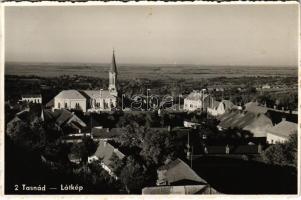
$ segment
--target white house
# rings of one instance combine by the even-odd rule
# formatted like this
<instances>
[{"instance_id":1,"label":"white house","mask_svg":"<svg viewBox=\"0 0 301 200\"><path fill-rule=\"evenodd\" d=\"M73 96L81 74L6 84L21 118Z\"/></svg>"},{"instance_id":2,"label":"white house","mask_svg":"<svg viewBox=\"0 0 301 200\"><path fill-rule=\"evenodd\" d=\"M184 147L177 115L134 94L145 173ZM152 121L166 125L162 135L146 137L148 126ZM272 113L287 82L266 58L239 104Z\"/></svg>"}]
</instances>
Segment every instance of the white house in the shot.
<instances>
[{"instance_id":1,"label":"white house","mask_svg":"<svg viewBox=\"0 0 301 200\"><path fill-rule=\"evenodd\" d=\"M231 110L231 109L234 105L231 101L227 100L217 101L213 100L213 98L211 98L211 101L209 107L208 106L207 111L210 115L215 116L221 115L225 113L227 111Z\"/></svg>"},{"instance_id":2,"label":"white house","mask_svg":"<svg viewBox=\"0 0 301 200\"><path fill-rule=\"evenodd\" d=\"M86 112L87 106L87 101L85 97L79 92L76 90L62 90L54 99L54 109L68 109L81 110L84 112Z\"/></svg>"},{"instance_id":3,"label":"white house","mask_svg":"<svg viewBox=\"0 0 301 200\"><path fill-rule=\"evenodd\" d=\"M287 121L284 118L282 121L271 128L267 130L267 141L269 144L282 143L286 142L291 134L296 133L297 133L297 126L299 126L295 123Z\"/></svg>"},{"instance_id":4,"label":"white house","mask_svg":"<svg viewBox=\"0 0 301 200\"><path fill-rule=\"evenodd\" d=\"M21 97L21 101L25 101L29 103L33 103L42 104L42 96L39 94L34 94L30 95L22 95Z\"/></svg>"},{"instance_id":5,"label":"white house","mask_svg":"<svg viewBox=\"0 0 301 200\"><path fill-rule=\"evenodd\" d=\"M205 102L205 101L208 96L208 94L205 94L205 90L204 89L201 91L197 91L195 90L188 95L184 100L184 110L189 111L201 110L206 109Z\"/></svg>"}]
</instances>

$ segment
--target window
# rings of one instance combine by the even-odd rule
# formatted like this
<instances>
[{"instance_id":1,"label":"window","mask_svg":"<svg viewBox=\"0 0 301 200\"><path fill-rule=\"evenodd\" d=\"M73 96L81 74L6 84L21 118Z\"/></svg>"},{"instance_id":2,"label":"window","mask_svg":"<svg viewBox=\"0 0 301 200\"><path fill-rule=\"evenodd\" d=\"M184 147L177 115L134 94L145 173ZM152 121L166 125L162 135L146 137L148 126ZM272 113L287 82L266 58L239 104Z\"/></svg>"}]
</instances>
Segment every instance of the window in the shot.
<instances>
[{"instance_id":1,"label":"window","mask_svg":"<svg viewBox=\"0 0 301 200\"><path fill-rule=\"evenodd\" d=\"M60 103L58 103L58 107L60 110Z\"/></svg>"},{"instance_id":2,"label":"window","mask_svg":"<svg viewBox=\"0 0 301 200\"><path fill-rule=\"evenodd\" d=\"M190 108L194 107L193 106L193 104L190 104Z\"/></svg>"}]
</instances>

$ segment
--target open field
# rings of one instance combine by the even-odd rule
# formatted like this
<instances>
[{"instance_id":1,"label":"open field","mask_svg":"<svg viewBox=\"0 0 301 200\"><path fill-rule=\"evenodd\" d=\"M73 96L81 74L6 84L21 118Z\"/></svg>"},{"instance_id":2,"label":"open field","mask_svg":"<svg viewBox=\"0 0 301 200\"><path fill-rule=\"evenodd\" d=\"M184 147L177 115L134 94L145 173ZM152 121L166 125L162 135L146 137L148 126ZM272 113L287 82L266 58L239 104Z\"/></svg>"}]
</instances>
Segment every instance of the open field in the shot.
<instances>
[{"instance_id":1,"label":"open field","mask_svg":"<svg viewBox=\"0 0 301 200\"><path fill-rule=\"evenodd\" d=\"M297 76L297 67L232 67L220 67L190 66L179 66L171 65L167 66L155 65L150 66L136 65L119 65L118 68L119 74L118 78L121 79L138 78L157 79L162 79L167 78L196 80L202 78L211 78L224 76L225 77L259 76ZM56 64L36 63L32 64L24 63L6 63L5 68L5 74L10 75L34 75L44 77L54 77L64 75L74 75L107 78L107 74L110 66L106 64L99 65L93 64Z\"/></svg>"}]
</instances>

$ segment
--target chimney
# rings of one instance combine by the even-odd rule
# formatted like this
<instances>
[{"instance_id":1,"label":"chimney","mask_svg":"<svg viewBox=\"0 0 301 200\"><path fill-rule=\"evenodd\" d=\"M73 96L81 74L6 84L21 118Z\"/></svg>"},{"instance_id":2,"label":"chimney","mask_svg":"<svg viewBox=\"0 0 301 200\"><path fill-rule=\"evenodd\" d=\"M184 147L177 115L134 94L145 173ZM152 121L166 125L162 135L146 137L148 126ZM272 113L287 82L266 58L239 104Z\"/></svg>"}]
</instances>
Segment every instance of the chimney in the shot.
<instances>
[{"instance_id":1,"label":"chimney","mask_svg":"<svg viewBox=\"0 0 301 200\"><path fill-rule=\"evenodd\" d=\"M275 111L277 108L277 106L275 105L273 107Z\"/></svg>"},{"instance_id":2,"label":"chimney","mask_svg":"<svg viewBox=\"0 0 301 200\"><path fill-rule=\"evenodd\" d=\"M102 94L103 89L100 89L100 96L101 98Z\"/></svg>"},{"instance_id":3,"label":"chimney","mask_svg":"<svg viewBox=\"0 0 301 200\"><path fill-rule=\"evenodd\" d=\"M282 117L282 121L286 121L286 118L284 117Z\"/></svg>"},{"instance_id":4,"label":"chimney","mask_svg":"<svg viewBox=\"0 0 301 200\"><path fill-rule=\"evenodd\" d=\"M106 132L110 132L110 129L108 128L107 127Z\"/></svg>"},{"instance_id":5,"label":"chimney","mask_svg":"<svg viewBox=\"0 0 301 200\"><path fill-rule=\"evenodd\" d=\"M284 111L284 107L282 107L282 111Z\"/></svg>"}]
</instances>

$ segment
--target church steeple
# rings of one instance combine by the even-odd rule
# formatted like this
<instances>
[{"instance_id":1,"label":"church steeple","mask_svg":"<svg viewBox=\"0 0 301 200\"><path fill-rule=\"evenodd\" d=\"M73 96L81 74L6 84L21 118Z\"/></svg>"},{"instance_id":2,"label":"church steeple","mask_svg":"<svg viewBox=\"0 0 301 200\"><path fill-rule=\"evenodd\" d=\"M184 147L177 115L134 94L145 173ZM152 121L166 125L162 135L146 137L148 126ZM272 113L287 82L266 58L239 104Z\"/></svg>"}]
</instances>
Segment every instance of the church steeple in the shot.
<instances>
[{"instance_id":1,"label":"church steeple","mask_svg":"<svg viewBox=\"0 0 301 200\"><path fill-rule=\"evenodd\" d=\"M113 49L112 61L111 66L109 73L109 90L111 94L117 96L117 69L115 57L115 53Z\"/></svg>"},{"instance_id":2,"label":"church steeple","mask_svg":"<svg viewBox=\"0 0 301 200\"><path fill-rule=\"evenodd\" d=\"M111 62L111 65L110 72L118 74L117 73L117 69L115 57L115 52L113 48L112 64Z\"/></svg>"}]
</instances>

